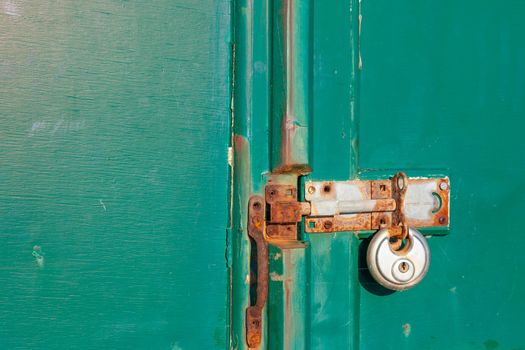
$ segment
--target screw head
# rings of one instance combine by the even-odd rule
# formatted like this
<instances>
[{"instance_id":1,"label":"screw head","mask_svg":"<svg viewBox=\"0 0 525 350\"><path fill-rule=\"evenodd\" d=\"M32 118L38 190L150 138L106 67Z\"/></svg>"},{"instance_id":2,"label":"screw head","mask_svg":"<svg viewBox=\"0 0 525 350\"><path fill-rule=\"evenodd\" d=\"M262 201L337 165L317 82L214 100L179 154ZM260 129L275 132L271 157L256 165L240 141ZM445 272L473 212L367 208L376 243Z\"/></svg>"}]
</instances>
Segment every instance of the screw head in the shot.
<instances>
[{"instance_id":1,"label":"screw head","mask_svg":"<svg viewBox=\"0 0 525 350\"><path fill-rule=\"evenodd\" d=\"M445 182L441 182L439 186L440 189L444 191L448 189L448 184Z\"/></svg>"},{"instance_id":2,"label":"screw head","mask_svg":"<svg viewBox=\"0 0 525 350\"><path fill-rule=\"evenodd\" d=\"M309 186L308 189L308 193L312 194L315 193L316 189L315 190L315 186Z\"/></svg>"}]
</instances>

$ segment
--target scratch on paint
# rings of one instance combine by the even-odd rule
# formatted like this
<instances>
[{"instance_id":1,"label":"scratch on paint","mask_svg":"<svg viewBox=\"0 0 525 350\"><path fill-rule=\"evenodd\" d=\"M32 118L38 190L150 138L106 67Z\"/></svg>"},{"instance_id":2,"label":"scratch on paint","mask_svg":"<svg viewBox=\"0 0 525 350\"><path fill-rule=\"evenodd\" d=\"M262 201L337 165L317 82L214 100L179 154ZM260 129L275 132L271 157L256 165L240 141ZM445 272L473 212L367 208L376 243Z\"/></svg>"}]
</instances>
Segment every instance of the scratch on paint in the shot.
<instances>
[{"instance_id":1,"label":"scratch on paint","mask_svg":"<svg viewBox=\"0 0 525 350\"><path fill-rule=\"evenodd\" d=\"M270 279L273 281L284 281L285 279L286 278L282 275L280 275L275 272L271 272L270 275Z\"/></svg>"},{"instance_id":2,"label":"scratch on paint","mask_svg":"<svg viewBox=\"0 0 525 350\"><path fill-rule=\"evenodd\" d=\"M19 9L18 5L12 1L5 1L3 5L3 9L5 14L7 15L14 16L20 16Z\"/></svg>"},{"instance_id":3,"label":"scratch on paint","mask_svg":"<svg viewBox=\"0 0 525 350\"><path fill-rule=\"evenodd\" d=\"M44 121L37 121L32 124L29 134L30 137L34 136L34 135L40 131L45 129L46 127L46 122Z\"/></svg>"},{"instance_id":4,"label":"scratch on paint","mask_svg":"<svg viewBox=\"0 0 525 350\"><path fill-rule=\"evenodd\" d=\"M409 336L411 332L411 325L409 323L405 323L402 327L403 329L403 333L405 337L409 337Z\"/></svg>"},{"instance_id":5,"label":"scratch on paint","mask_svg":"<svg viewBox=\"0 0 525 350\"><path fill-rule=\"evenodd\" d=\"M44 266L44 257L40 246L37 245L33 247L33 249L32 254L35 258L38 266L41 268Z\"/></svg>"},{"instance_id":6,"label":"scratch on paint","mask_svg":"<svg viewBox=\"0 0 525 350\"><path fill-rule=\"evenodd\" d=\"M182 350L182 348L176 343L175 342L172 346L171 350Z\"/></svg>"},{"instance_id":7,"label":"scratch on paint","mask_svg":"<svg viewBox=\"0 0 525 350\"><path fill-rule=\"evenodd\" d=\"M99 203L102 207L104 211L107 211L106 207L104 203L101 199L99 199Z\"/></svg>"}]
</instances>

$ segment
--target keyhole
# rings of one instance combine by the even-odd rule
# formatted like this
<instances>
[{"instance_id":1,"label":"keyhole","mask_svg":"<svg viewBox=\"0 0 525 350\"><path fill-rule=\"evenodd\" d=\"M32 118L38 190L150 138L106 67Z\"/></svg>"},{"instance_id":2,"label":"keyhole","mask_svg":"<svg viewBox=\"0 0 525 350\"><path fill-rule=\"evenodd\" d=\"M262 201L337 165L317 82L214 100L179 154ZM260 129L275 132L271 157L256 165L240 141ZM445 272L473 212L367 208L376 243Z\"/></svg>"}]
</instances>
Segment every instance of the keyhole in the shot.
<instances>
[{"instance_id":1,"label":"keyhole","mask_svg":"<svg viewBox=\"0 0 525 350\"><path fill-rule=\"evenodd\" d=\"M399 268L400 272L405 273L409 270L409 265L405 262L404 261L400 263Z\"/></svg>"}]
</instances>

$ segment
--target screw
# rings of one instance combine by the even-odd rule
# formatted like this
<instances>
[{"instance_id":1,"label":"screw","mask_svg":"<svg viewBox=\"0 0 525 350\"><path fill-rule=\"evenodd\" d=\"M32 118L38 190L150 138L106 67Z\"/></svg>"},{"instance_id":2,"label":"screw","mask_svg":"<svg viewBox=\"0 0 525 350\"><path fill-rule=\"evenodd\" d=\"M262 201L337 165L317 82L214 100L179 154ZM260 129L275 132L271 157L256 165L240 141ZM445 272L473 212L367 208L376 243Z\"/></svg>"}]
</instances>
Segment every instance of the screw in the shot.
<instances>
[{"instance_id":1,"label":"screw","mask_svg":"<svg viewBox=\"0 0 525 350\"><path fill-rule=\"evenodd\" d=\"M316 190L314 186L309 186L308 189L308 193L312 194L315 193Z\"/></svg>"},{"instance_id":2,"label":"screw","mask_svg":"<svg viewBox=\"0 0 525 350\"><path fill-rule=\"evenodd\" d=\"M441 190L445 191L446 189L447 191L448 186L449 185L445 182L441 182L439 186Z\"/></svg>"},{"instance_id":3,"label":"screw","mask_svg":"<svg viewBox=\"0 0 525 350\"><path fill-rule=\"evenodd\" d=\"M330 230L332 227L333 226L332 221L328 221L330 220L326 221L325 221L323 225L323 226L326 230Z\"/></svg>"},{"instance_id":4,"label":"screw","mask_svg":"<svg viewBox=\"0 0 525 350\"><path fill-rule=\"evenodd\" d=\"M445 224L446 222L447 221L445 216L441 216L439 219L439 223L441 224Z\"/></svg>"}]
</instances>

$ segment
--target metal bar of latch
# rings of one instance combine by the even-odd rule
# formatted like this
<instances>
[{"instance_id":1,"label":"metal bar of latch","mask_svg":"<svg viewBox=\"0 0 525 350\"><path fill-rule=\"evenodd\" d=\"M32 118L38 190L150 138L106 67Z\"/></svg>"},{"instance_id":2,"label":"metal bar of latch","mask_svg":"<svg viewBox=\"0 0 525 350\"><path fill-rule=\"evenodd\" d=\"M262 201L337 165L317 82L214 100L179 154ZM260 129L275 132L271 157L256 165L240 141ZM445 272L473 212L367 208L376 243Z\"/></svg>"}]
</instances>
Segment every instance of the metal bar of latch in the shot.
<instances>
[{"instance_id":1,"label":"metal bar of latch","mask_svg":"<svg viewBox=\"0 0 525 350\"><path fill-rule=\"evenodd\" d=\"M361 213L376 212L393 212L396 208L396 201L390 198L388 199L379 199L357 200L338 201L335 212L330 215L345 214Z\"/></svg>"},{"instance_id":2,"label":"metal bar of latch","mask_svg":"<svg viewBox=\"0 0 525 350\"><path fill-rule=\"evenodd\" d=\"M262 312L266 303L268 292L268 248L264 237L265 221L265 202L263 198L259 196L254 196L249 200L248 219L248 233L255 243L255 247L252 247L252 252L256 250L256 297L255 302L248 307L246 311L246 337L248 345L252 348L259 346L262 338Z\"/></svg>"},{"instance_id":3,"label":"metal bar of latch","mask_svg":"<svg viewBox=\"0 0 525 350\"><path fill-rule=\"evenodd\" d=\"M408 226L416 228L433 227L447 227L449 223L449 207L450 187L448 178L409 178L403 173L398 173L390 179L369 180L331 181L306 181L305 186L305 199L310 205L310 213L305 215L305 232L365 231L378 229L382 227L399 227L404 234Z\"/></svg>"}]
</instances>

